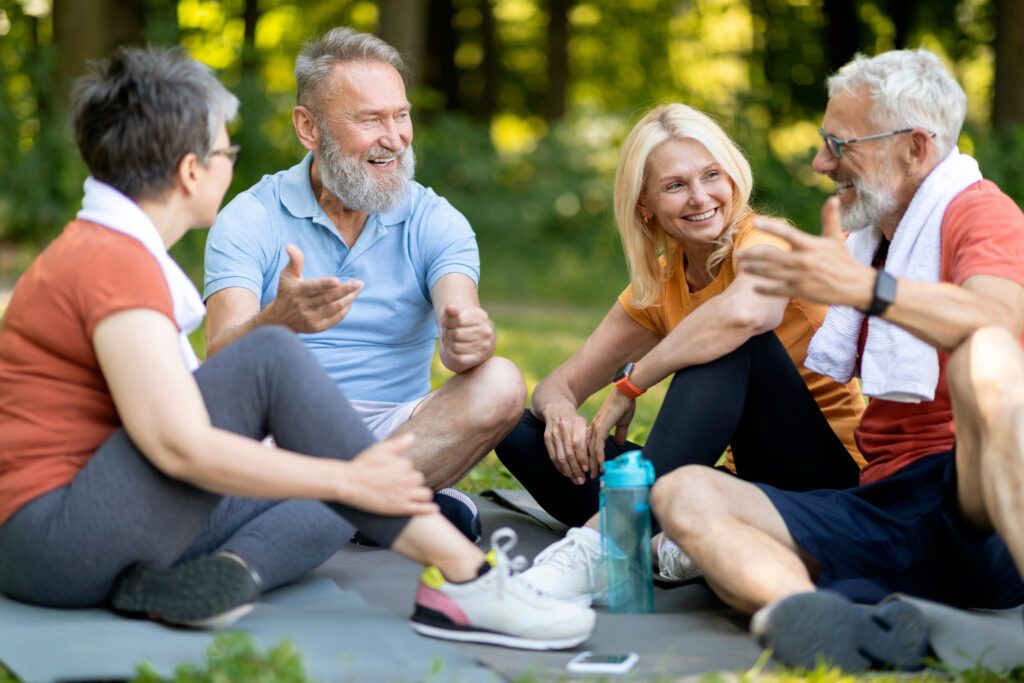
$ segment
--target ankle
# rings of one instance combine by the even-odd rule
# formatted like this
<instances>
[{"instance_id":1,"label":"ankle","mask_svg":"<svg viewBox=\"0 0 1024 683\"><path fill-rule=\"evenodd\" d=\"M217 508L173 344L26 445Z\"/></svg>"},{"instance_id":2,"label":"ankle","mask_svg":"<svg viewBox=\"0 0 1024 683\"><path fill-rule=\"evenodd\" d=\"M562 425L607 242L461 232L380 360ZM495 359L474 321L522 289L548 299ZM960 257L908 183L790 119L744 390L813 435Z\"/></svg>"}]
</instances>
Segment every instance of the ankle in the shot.
<instances>
[{"instance_id":1,"label":"ankle","mask_svg":"<svg viewBox=\"0 0 1024 683\"><path fill-rule=\"evenodd\" d=\"M464 583L478 578L481 574L482 566L487 564L484 554L479 550L477 553L461 555L457 557L447 558L434 563L448 581L455 583Z\"/></svg>"}]
</instances>

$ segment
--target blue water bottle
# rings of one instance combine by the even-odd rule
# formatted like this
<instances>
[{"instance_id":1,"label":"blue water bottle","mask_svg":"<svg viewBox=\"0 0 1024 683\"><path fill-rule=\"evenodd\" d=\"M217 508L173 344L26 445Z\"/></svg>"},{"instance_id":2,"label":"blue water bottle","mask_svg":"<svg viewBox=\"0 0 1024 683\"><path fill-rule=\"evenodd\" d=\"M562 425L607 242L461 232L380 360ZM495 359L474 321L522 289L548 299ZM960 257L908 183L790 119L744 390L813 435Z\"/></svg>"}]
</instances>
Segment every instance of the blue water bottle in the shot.
<instances>
[{"instance_id":1,"label":"blue water bottle","mask_svg":"<svg viewBox=\"0 0 1024 683\"><path fill-rule=\"evenodd\" d=\"M640 450L633 450L605 463L604 473L601 477L600 500L600 527L608 579L610 611L614 613L652 613L654 608L651 549L651 518L648 493L655 477L652 463L644 458Z\"/></svg>"}]
</instances>

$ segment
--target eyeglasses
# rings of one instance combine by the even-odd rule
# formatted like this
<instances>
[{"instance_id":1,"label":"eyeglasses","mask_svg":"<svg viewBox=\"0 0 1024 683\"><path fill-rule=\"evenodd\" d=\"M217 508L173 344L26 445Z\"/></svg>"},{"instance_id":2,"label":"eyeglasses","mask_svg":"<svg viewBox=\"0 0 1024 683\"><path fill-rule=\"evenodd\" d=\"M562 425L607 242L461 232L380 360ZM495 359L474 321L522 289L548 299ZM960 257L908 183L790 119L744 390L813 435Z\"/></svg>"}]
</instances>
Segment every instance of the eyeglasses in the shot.
<instances>
[{"instance_id":1,"label":"eyeglasses","mask_svg":"<svg viewBox=\"0 0 1024 683\"><path fill-rule=\"evenodd\" d=\"M825 133L823 129L819 127L818 132L831 155L837 159L843 158L843 147L857 143L881 139L888 137L912 132L915 128L907 128L889 132L875 134L847 140L843 140L830 134ZM928 131L931 138L935 138L936 133Z\"/></svg>"},{"instance_id":2,"label":"eyeglasses","mask_svg":"<svg viewBox=\"0 0 1024 683\"><path fill-rule=\"evenodd\" d=\"M207 158L217 155L221 155L227 158L232 165L236 163L241 149L240 145L232 145L225 148L212 149L207 153Z\"/></svg>"}]
</instances>

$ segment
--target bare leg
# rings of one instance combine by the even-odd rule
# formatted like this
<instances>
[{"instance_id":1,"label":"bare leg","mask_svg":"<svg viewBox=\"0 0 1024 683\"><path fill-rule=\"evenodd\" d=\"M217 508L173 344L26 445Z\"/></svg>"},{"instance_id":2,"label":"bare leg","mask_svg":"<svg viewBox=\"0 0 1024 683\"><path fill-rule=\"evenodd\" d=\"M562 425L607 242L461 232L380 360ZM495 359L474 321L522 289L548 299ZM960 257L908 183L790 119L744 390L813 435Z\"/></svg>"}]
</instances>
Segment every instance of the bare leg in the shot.
<instances>
[{"instance_id":1,"label":"bare leg","mask_svg":"<svg viewBox=\"0 0 1024 683\"><path fill-rule=\"evenodd\" d=\"M811 572L817 573L814 561L797 547L780 515L764 494L754 485L707 467L690 465L683 467L659 479L652 488L652 507L665 533L685 551L702 571L708 583L723 601L744 612L752 613L763 606L793 594L815 590Z\"/></svg>"},{"instance_id":2,"label":"bare leg","mask_svg":"<svg viewBox=\"0 0 1024 683\"><path fill-rule=\"evenodd\" d=\"M438 567L447 579L457 582L467 581L477 577L477 572L484 560L484 552L468 540L440 514L436 514L414 516L392 544L391 550L409 559L424 565L433 565Z\"/></svg>"},{"instance_id":3,"label":"bare leg","mask_svg":"<svg viewBox=\"0 0 1024 683\"><path fill-rule=\"evenodd\" d=\"M511 361L500 357L493 357L476 368L456 375L419 405L408 422L398 429L395 434L411 431L416 434L416 444L407 452L425 476L427 485L436 490L455 483L511 431L521 416L526 397L526 388L521 374Z\"/></svg>"},{"instance_id":4,"label":"bare leg","mask_svg":"<svg viewBox=\"0 0 1024 683\"><path fill-rule=\"evenodd\" d=\"M1017 340L1006 330L999 328L984 328L976 333L952 355L947 370L957 431L957 468L959 505L965 519L982 529L995 529L1006 544L1020 572L1024 576L1024 355Z\"/></svg>"}]
</instances>

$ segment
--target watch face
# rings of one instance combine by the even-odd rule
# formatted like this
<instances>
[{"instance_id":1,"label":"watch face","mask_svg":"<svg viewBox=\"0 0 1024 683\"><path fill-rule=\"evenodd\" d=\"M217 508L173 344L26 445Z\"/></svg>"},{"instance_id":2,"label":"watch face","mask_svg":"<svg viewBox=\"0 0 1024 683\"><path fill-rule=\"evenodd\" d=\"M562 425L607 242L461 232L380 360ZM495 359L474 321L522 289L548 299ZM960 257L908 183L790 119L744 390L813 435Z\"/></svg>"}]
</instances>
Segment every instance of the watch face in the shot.
<instances>
[{"instance_id":1,"label":"watch face","mask_svg":"<svg viewBox=\"0 0 1024 683\"><path fill-rule=\"evenodd\" d=\"M612 381L615 382L620 380L629 376L633 370L634 366L634 362L628 362L618 368L612 378Z\"/></svg>"}]
</instances>

